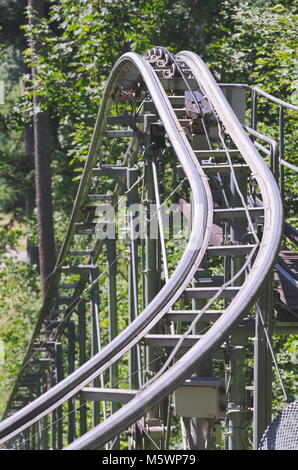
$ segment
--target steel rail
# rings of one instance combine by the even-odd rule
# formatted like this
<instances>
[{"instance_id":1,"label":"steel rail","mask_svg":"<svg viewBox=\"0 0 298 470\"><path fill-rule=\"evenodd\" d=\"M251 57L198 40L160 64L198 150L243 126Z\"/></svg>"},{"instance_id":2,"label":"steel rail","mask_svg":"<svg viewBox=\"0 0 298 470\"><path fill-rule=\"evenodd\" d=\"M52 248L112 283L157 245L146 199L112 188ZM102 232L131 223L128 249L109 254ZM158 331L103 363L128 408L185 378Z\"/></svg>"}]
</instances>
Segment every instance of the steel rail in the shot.
<instances>
[{"instance_id":1,"label":"steel rail","mask_svg":"<svg viewBox=\"0 0 298 470\"><path fill-rule=\"evenodd\" d=\"M145 59L134 53L127 53L122 56L113 67L103 98L99 112L82 180L79 188L66 237L57 263L64 259L70 245L74 232L74 224L80 210L80 205L89 188L84 186L90 179L90 174L96 160L105 129L105 118L111 105L113 92L127 73L135 72L138 79L143 79L158 111L173 148L182 165L189 182L194 202L193 224L189 240L184 253L173 274L158 294L140 315L121 333L103 349L73 373L22 409L0 423L0 445L11 438L56 408L66 400L73 396L83 387L109 367L142 338L149 331L180 296L192 278L205 252L211 232L212 222L212 196L205 176L171 106L166 94L153 69Z\"/></svg>"},{"instance_id":2,"label":"steel rail","mask_svg":"<svg viewBox=\"0 0 298 470\"><path fill-rule=\"evenodd\" d=\"M260 187L264 205L264 230L258 253L254 263L239 292L223 314L203 337L173 366L148 387L137 394L135 398L102 423L98 425L65 448L68 450L95 449L112 439L116 433L120 432L139 419L151 408L159 403L194 372L210 355L215 348L219 346L232 330L234 324L253 302L268 272L273 265L279 248L282 232L282 205L277 185L270 171L246 134L210 72L204 63L196 54L189 52L181 52L176 57L187 65L212 104L224 126L251 169Z\"/></svg>"},{"instance_id":3,"label":"steel rail","mask_svg":"<svg viewBox=\"0 0 298 470\"><path fill-rule=\"evenodd\" d=\"M81 211L82 201L86 193L83 192L83 188L88 188L90 181L93 165L87 164L92 158L92 164L97 162L98 158L98 150L100 147L100 143L93 142L97 140L98 132L94 132L98 126L100 111L99 110L90 146L74 204L65 237L53 272L48 276L50 279L49 285L44 302L40 310L35 327L26 352L25 357L20 368L21 373L30 360L33 352L33 345L36 338L47 315L50 308L52 299L55 293L59 279L61 268L67 256L72 237L68 235L70 230L73 230L74 224L78 217ZM1 419L5 418L16 393L21 376L20 371L14 384L4 413ZM124 160L124 165L128 163L129 155L136 154L138 146L136 144L138 139L133 137L126 152ZM96 260L102 247L102 240L96 240L92 249L94 255L89 257L87 264L93 264ZM83 274L74 293L74 299L79 300L85 285L88 279L88 275ZM63 311L64 319L68 318L76 306L72 304ZM120 187L118 183L116 183L113 199L115 199L119 193ZM57 341L63 332L60 327L57 333Z\"/></svg>"},{"instance_id":4,"label":"steel rail","mask_svg":"<svg viewBox=\"0 0 298 470\"><path fill-rule=\"evenodd\" d=\"M100 147L102 139L102 134L96 131L100 117L99 110L90 146L75 201L66 233L54 270L48 277L50 279L48 289L46 293L45 299L39 313L36 324L20 369L22 371L28 363L33 352L33 345L36 338L48 313L58 283L62 265L67 255L73 235L74 225L81 211L82 200L86 195L84 189L89 187L93 165L98 159L98 150ZM128 163L129 155L136 153L137 145L137 138L133 136L127 150L124 161L124 165ZM19 373L12 390L4 413L2 419L6 416L18 387L21 376ZM102 240L96 240L92 251L94 252L93 259L91 256L86 264L92 264L98 257L102 244ZM74 298L78 298L81 294L84 287L87 281L87 277L83 275L74 294ZM74 308L70 306L64 311L64 317L68 317ZM114 194L115 198L119 192L120 186L116 184ZM58 331L57 340L62 332ZM69 234L72 230L72 235Z\"/></svg>"}]
</instances>

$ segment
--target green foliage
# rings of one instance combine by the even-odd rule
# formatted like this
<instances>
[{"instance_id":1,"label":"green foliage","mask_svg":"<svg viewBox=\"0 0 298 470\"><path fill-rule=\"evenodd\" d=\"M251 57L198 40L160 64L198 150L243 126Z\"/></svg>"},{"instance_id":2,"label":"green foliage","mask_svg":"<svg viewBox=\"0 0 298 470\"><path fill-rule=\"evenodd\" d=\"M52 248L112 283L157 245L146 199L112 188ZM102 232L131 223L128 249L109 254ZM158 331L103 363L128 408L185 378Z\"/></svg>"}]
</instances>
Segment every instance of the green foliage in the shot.
<instances>
[{"instance_id":1,"label":"green foliage","mask_svg":"<svg viewBox=\"0 0 298 470\"><path fill-rule=\"evenodd\" d=\"M218 81L248 83L260 86L269 92L297 104L297 0L248 0L243 2L215 0L178 0L174 2L167 0L49 0L49 14L35 26L24 26L23 32L29 44L23 55L28 68L36 65L38 73L33 83L28 75L23 76L23 95L20 91L21 65L19 49L8 47L1 49L0 77L6 83L6 105L0 111L1 132L0 137L0 210L15 210L20 204L20 193L26 184L31 186L35 172L25 172L22 138L24 126L32 121L33 113L32 98L35 93L43 96L43 106L50 109L52 138L51 147L54 218L58 248L65 234L78 179L89 145L106 80L112 67L123 52L134 51L144 54L147 49L159 44L175 51L183 49L193 50L206 58ZM0 324L2 331L0 338L5 342L6 361L1 370L0 385L4 398L18 369L33 328L40 303L37 272L36 268L12 259L1 256L0 293ZM297 336L275 338L274 346L286 385L292 399L298 393L294 369L297 365ZM118 269L123 275L118 284L119 331L126 327L128 307L127 263L124 246L123 257L119 259ZM260 130L275 138L277 134L277 107L269 108L262 100L258 115L264 122ZM298 189L292 173L287 172L286 187L286 207L294 226L298 224L294 212L298 194ZM297 136L293 112L286 115L286 159L295 164L295 143ZM108 344L107 291L107 275L100 280L101 299L100 322L103 334L103 344ZM14 24L24 24L26 20L18 18L20 2L0 0L0 14L5 7L7 18ZM21 232L1 228L0 255L5 253L7 246L16 248ZM166 247L171 253L169 264L170 273L174 270L183 250L184 239L180 244L169 240ZM27 239L37 244L36 212L32 212L25 220ZM276 409L280 407L282 395L275 376L274 393ZM163 175L164 186L162 191L171 184L172 173L168 168ZM4 28L0 37L9 40L8 31ZM32 52L32 38L38 43L38 50ZM119 376L127 376L127 368L125 364ZM215 265L210 267L216 275L219 268ZM104 257L99 264L104 267Z\"/></svg>"},{"instance_id":2,"label":"green foliage","mask_svg":"<svg viewBox=\"0 0 298 470\"><path fill-rule=\"evenodd\" d=\"M255 1L250 0L233 7L230 2L223 2L220 17L222 21L222 37L207 46L208 55L210 64L220 80L233 82L234 80L258 84L270 92L287 97L292 93L296 86L297 54L296 47L297 9L298 4L296 0L286 7L275 2L259 2L259 6Z\"/></svg>"},{"instance_id":3,"label":"green foliage","mask_svg":"<svg viewBox=\"0 0 298 470\"><path fill-rule=\"evenodd\" d=\"M52 115L59 116L59 139L61 147L72 157L84 156L89 143L105 80L113 65L122 53L133 50L143 54L149 48L160 43L174 50L186 47L191 42L201 49L203 38L210 36L210 29L206 28L207 20L215 9L218 2L213 0L206 6L204 2L179 0L172 6L167 0L143 1L124 0L88 1L82 0L74 2L65 0L52 0L48 19L44 19L37 25L24 27L26 36L38 42L39 46L38 50L34 55L29 47L24 53L28 65L36 65L38 69L38 76L34 84L28 84L27 90L18 109L25 120L32 112L31 98L33 93L44 95L46 106L51 109Z\"/></svg>"},{"instance_id":4,"label":"green foliage","mask_svg":"<svg viewBox=\"0 0 298 470\"><path fill-rule=\"evenodd\" d=\"M6 253L7 249L14 249L17 247L19 240L20 237L23 233L20 229L10 230L7 228L0 228L0 254Z\"/></svg>"},{"instance_id":5,"label":"green foliage","mask_svg":"<svg viewBox=\"0 0 298 470\"><path fill-rule=\"evenodd\" d=\"M293 104L297 104L297 72L298 68L296 31L298 20L297 10L298 4L297 0L290 2L285 1L279 2L272 0L267 2L251 0L237 5L230 2L223 2L220 16L219 39L207 45L207 52L208 62L219 81L245 83L258 86L270 93ZM278 120L278 105L268 105L268 100L259 99L258 119L262 124L257 128L261 132L279 141ZM297 165L297 155L296 144L298 135L297 112L287 110L285 114L285 159L292 164ZM298 191L297 176L291 171L285 170L285 211L287 216L295 216L298 200Z\"/></svg>"},{"instance_id":6,"label":"green foliage","mask_svg":"<svg viewBox=\"0 0 298 470\"><path fill-rule=\"evenodd\" d=\"M12 258L6 258L0 257L1 266L0 281L1 288L0 291L0 325L1 329L0 340L4 344L5 358L4 364L0 364L0 413L2 412L10 390L18 372L34 327L40 305L38 274L35 267L28 264L19 262Z\"/></svg>"},{"instance_id":7,"label":"green foliage","mask_svg":"<svg viewBox=\"0 0 298 470\"><path fill-rule=\"evenodd\" d=\"M13 47L4 47L2 56L0 56L0 79L4 82L5 98L5 104L0 106L0 126L1 130L0 137L0 180L1 184L0 189L0 211L10 211L15 209L18 205L20 192L24 190L24 181L26 182L26 178L24 179L24 158L22 146L22 130L12 117L12 111L14 106L20 95L20 78L22 75L20 68L20 52Z\"/></svg>"},{"instance_id":8,"label":"green foliage","mask_svg":"<svg viewBox=\"0 0 298 470\"><path fill-rule=\"evenodd\" d=\"M275 337L274 346L277 351L277 361L280 368L283 381L290 401L294 400L298 398L298 381L297 376L298 354L298 340L297 335L289 335L286 337ZM275 411L279 411L284 407L282 392L277 375L275 370L275 374L273 382L274 404Z\"/></svg>"},{"instance_id":9,"label":"green foliage","mask_svg":"<svg viewBox=\"0 0 298 470\"><path fill-rule=\"evenodd\" d=\"M6 44L13 44L19 47L24 43L24 37L19 32L20 25L24 23L23 11L26 4L28 0L0 0L0 41Z\"/></svg>"}]
</instances>

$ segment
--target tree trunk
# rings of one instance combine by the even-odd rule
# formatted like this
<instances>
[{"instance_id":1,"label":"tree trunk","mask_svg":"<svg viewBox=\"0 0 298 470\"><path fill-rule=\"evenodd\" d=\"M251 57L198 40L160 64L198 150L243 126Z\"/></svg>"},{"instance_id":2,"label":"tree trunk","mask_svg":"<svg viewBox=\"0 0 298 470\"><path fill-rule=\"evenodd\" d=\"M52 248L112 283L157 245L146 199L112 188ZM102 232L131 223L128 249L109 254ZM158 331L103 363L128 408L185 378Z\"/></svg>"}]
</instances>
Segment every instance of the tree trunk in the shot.
<instances>
[{"instance_id":1,"label":"tree trunk","mask_svg":"<svg viewBox=\"0 0 298 470\"><path fill-rule=\"evenodd\" d=\"M34 141L33 126L27 126L24 131L24 148L25 162L26 176L26 185L24 193L25 199L25 212L27 217L31 216L34 210L35 206L35 185L32 177L34 169ZM28 258L30 263L39 265L38 252L38 247L34 245L29 241L27 241L27 252Z\"/></svg>"},{"instance_id":2,"label":"tree trunk","mask_svg":"<svg viewBox=\"0 0 298 470\"><path fill-rule=\"evenodd\" d=\"M38 221L39 249L39 261L43 299L45 296L50 278L49 277L53 270L55 265L55 249L53 219L52 205L51 182L50 154L49 147L49 111L41 109L42 97L35 95L33 99L34 113L33 125L34 131L34 149L35 171L36 193L36 201ZM37 19L32 19L29 15L29 25L43 16L44 4L44 0L28 0L28 6L37 13ZM33 80L37 73L36 67L32 67L32 76ZM36 43L31 46L37 50L38 46Z\"/></svg>"}]
</instances>

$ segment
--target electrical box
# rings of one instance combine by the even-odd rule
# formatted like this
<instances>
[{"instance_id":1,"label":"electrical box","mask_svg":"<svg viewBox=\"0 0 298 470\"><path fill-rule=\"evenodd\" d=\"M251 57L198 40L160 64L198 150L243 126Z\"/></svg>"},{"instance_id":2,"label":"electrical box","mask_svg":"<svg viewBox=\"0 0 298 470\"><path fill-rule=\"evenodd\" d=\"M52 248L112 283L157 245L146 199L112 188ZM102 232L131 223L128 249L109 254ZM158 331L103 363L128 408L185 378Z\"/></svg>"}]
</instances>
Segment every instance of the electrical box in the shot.
<instances>
[{"instance_id":1,"label":"electrical box","mask_svg":"<svg viewBox=\"0 0 298 470\"><path fill-rule=\"evenodd\" d=\"M224 379L216 377L192 377L186 381L183 385L177 388L174 393L174 399L175 415L182 417L215 418L225 417L225 398Z\"/></svg>"}]
</instances>

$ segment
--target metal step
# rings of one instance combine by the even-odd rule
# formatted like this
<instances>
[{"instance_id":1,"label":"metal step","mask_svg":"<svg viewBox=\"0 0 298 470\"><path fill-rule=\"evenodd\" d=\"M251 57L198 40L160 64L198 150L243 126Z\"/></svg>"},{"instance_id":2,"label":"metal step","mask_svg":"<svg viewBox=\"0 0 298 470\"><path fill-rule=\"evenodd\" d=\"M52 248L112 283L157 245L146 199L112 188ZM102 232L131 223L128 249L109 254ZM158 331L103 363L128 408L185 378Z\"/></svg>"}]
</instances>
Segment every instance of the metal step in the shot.
<instances>
[{"instance_id":1,"label":"metal step","mask_svg":"<svg viewBox=\"0 0 298 470\"><path fill-rule=\"evenodd\" d=\"M87 387L82 389L80 393L80 400L97 401L107 401L123 403L127 403L134 398L138 391L136 390L128 389L100 388Z\"/></svg>"},{"instance_id":2,"label":"metal step","mask_svg":"<svg viewBox=\"0 0 298 470\"><path fill-rule=\"evenodd\" d=\"M75 233L81 235L94 235L95 233L95 228L97 224L97 222L78 222L80 223L75 223Z\"/></svg>"},{"instance_id":3,"label":"metal step","mask_svg":"<svg viewBox=\"0 0 298 470\"><path fill-rule=\"evenodd\" d=\"M212 256L241 256L249 254L254 246L256 245L229 245L225 246L209 246L207 249L207 255Z\"/></svg>"},{"instance_id":4,"label":"metal step","mask_svg":"<svg viewBox=\"0 0 298 470\"><path fill-rule=\"evenodd\" d=\"M58 285L58 289L76 289L78 287L78 283L76 282L74 283L62 283Z\"/></svg>"},{"instance_id":5,"label":"metal step","mask_svg":"<svg viewBox=\"0 0 298 470\"><path fill-rule=\"evenodd\" d=\"M63 315L64 314L66 309L61 310L59 309L55 309L51 310L50 314L52 318L55 317L55 318L60 315Z\"/></svg>"},{"instance_id":6,"label":"metal step","mask_svg":"<svg viewBox=\"0 0 298 470\"><path fill-rule=\"evenodd\" d=\"M173 108L173 110L175 113L178 119L181 118L185 118L186 116L186 108L184 107L180 107L182 108Z\"/></svg>"},{"instance_id":7,"label":"metal step","mask_svg":"<svg viewBox=\"0 0 298 470\"><path fill-rule=\"evenodd\" d=\"M90 201L111 201L112 199L112 195L106 194L88 194L88 196L87 196Z\"/></svg>"},{"instance_id":8,"label":"metal step","mask_svg":"<svg viewBox=\"0 0 298 470\"><path fill-rule=\"evenodd\" d=\"M225 173L231 173L231 169L230 165L224 163L222 164L203 164L202 167L203 171L207 173L208 174ZM233 164L233 170L236 172L242 171L247 169L248 168L249 168L247 164L235 163L237 164Z\"/></svg>"},{"instance_id":9,"label":"metal step","mask_svg":"<svg viewBox=\"0 0 298 470\"><path fill-rule=\"evenodd\" d=\"M225 150L194 150L194 152L199 159L204 159L208 160L210 158L219 158L226 157L227 155ZM229 149L229 154L234 157L236 156L240 156L241 155L238 149Z\"/></svg>"},{"instance_id":10,"label":"metal step","mask_svg":"<svg viewBox=\"0 0 298 470\"><path fill-rule=\"evenodd\" d=\"M185 98L182 94L182 96L168 96L168 100L169 99L171 104L174 108L175 113L182 111L183 111L185 115ZM153 102L151 101L147 101L143 103L143 108L144 112L156 113L156 108ZM181 106L181 108L177 108L174 106Z\"/></svg>"},{"instance_id":11,"label":"metal step","mask_svg":"<svg viewBox=\"0 0 298 470\"><path fill-rule=\"evenodd\" d=\"M129 168L118 165L101 165L100 167L96 167L92 169L92 175L95 176L102 176L111 178L116 179L127 175L127 169Z\"/></svg>"},{"instance_id":12,"label":"metal step","mask_svg":"<svg viewBox=\"0 0 298 470\"><path fill-rule=\"evenodd\" d=\"M86 236L90 235L94 235L95 233L94 229L80 229L79 227L77 231L76 229L76 233L79 235L86 235Z\"/></svg>"},{"instance_id":13,"label":"metal step","mask_svg":"<svg viewBox=\"0 0 298 470\"><path fill-rule=\"evenodd\" d=\"M15 401L24 401L22 400L27 401L32 400L32 396L30 395L22 394L24 395L18 395L15 397Z\"/></svg>"},{"instance_id":14,"label":"metal step","mask_svg":"<svg viewBox=\"0 0 298 470\"><path fill-rule=\"evenodd\" d=\"M74 250L69 252L69 255L76 256L92 256L94 255L94 251L92 249L88 249L86 250Z\"/></svg>"},{"instance_id":15,"label":"metal step","mask_svg":"<svg viewBox=\"0 0 298 470\"><path fill-rule=\"evenodd\" d=\"M53 329L43 329L45 330L41 330L40 334L46 337L48 337L53 333Z\"/></svg>"},{"instance_id":16,"label":"metal step","mask_svg":"<svg viewBox=\"0 0 298 470\"><path fill-rule=\"evenodd\" d=\"M98 269L98 266L96 265L72 265L70 266L62 266L61 270L63 273L72 274L80 274L85 271L87 270L88 271L96 269Z\"/></svg>"},{"instance_id":17,"label":"metal step","mask_svg":"<svg viewBox=\"0 0 298 470\"><path fill-rule=\"evenodd\" d=\"M172 107L176 106L180 106L179 105L184 107L185 105L185 96L183 95L176 95L171 96L168 96L168 98L172 106Z\"/></svg>"},{"instance_id":18,"label":"metal step","mask_svg":"<svg viewBox=\"0 0 298 470\"><path fill-rule=\"evenodd\" d=\"M28 380L21 382L25 385L23 386L27 388L30 388L28 387L33 388L37 387L38 384L37 379L30 379L32 380ZM37 372L35 375L40 377L40 376Z\"/></svg>"},{"instance_id":19,"label":"metal step","mask_svg":"<svg viewBox=\"0 0 298 470\"><path fill-rule=\"evenodd\" d=\"M180 117L179 122L182 128L183 127L188 127L191 121L189 118L181 118ZM152 122L152 124L161 125L161 123L159 122Z\"/></svg>"},{"instance_id":20,"label":"metal step","mask_svg":"<svg viewBox=\"0 0 298 470\"><path fill-rule=\"evenodd\" d=\"M143 338L143 342L148 346L160 348L161 347L174 347L182 336L183 335L172 335L152 334L148 334ZM203 335L191 335L184 339L181 347L188 348L192 347L195 344L201 339Z\"/></svg>"},{"instance_id":21,"label":"metal step","mask_svg":"<svg viewBox=\"0 0 298 470\"><path fill-rule=\"evenodd\" d=\"M43 364L43 365L55 363L55 359L53 358L42 357L40 358L35 358L30 361L30 364L34 364L38 365Z\"/></svg>"},{"instance_id":22,"label":"metal step","mask_svg":"<svg viewBox=\"0 0 298 470\"><path fill-rule=\"evenodd\" d=\"M84 213L89 212L87 213L96 212L97 209L100 208L100 212L103 212L104 210L108 210L112 207L111 206L109 203L105 202L101 204L90 204L86 205L81 208L82 212Z\"/></svg>"},{"instance_id":23,"label":"metal step","mask_svg":"<svg viewBox=\"0 0 298 470\"><path fill-rule=\"evenodd\" d=\"M206 298L210 299L212 297L216 295L220 288L216 287L197 287L195 288L189 288L185 289L185 293L188 298ZM240 287L232 286L234 287L227 287L220 293L219 298L232 298L236 296L240 289Z\"/></svg>"},{"instance_id":24,"label":"metal step","mask_svg":"<svg viewBox=\"0 0 298 470\"><path fill-rule=\"evenodd\" d=\"M113 125L121 124L124 125L131 126L137 123L144 123L145 116L140 114L133 116L134 115L124 114L122 115L112 116L108 116L106 119L108 124Z\"/></svg>"},{"instance_id":25,"label":"metal step","mask_svg":"<svg viewBox=\"0 0 298 470\"><path fill-rule=\"evenodd\" d=\"M148 346L153 347L157 349L167 347L174 348L182 335L166 335L150 334L145 336L142 340L143 343ZM212 357L215 359L224 359L225 357L226 351L230 351L237 350L242 347L230 345L226 343L224 343L220 346L213 352ZM189 349L195 345L204 335L190 335L182 342L181 350ZM177 351L177 357L179 357L179 351Z\"/></svg>"},{"instance_id":26,"label":"metal step","mask_svg":"<svg viewBox=\"0 0 298 470\"><path fill-rule=\"evenodd\" d=\"M208 163L202 164L202 168L203 170L207 175L220 173L221 174L227 174L231 173L231 167L227 164L226 163L220 164L209 164L209 160ZM235 172L240 172L245 170L250 167L245 164L237 163L233 165L233 168ZM177 166L178 175L182 177L186 176L185 175L184 171L181 165Z\"/></svg>"},{"instance_id":27,"label":"metal step","mask_svg":"<svg viewBox=\"0 0 298 470\"><path fill-rule=\"evenodd\" d=\"M165 316L169 321L182 321L189 322L193 321L196 316L202 311L198 310L173 310L168 312ZM219 310L207 310L202 316L199 321L206 321L208 322L215 321L222 315L223 311Z\"/></svg>"},{"instance_id":28,"label":"metal step","mask_svg":"<svg viewBox=\"0 0 298 470\"><path fill-rule=\"evenodd\" d=\"M47 328L56 329L60 328L64 322L64 319L60 319L62 320L51 320L47 322L45 322L45 323L47 327Z\"/></svg>"},{"instance_id":29,"label":"metal step","mask_svg":"<svg viewBox=\"0 0 298 470\"><path fill-rule=\"evenodd\" d=\"M207 275L202 276L200 272L196 272L194 276L195 279L197 284L197 287L219 287L223 284L224 280L224 276L211 276L210 274L206 276Z\"/></svg>"},{"instance_id":30,"label":"metal step","mask_svg":"<svg viewBox=\"0 0 298 470\"><path fill-rule=\"evenodd\" d=\"M95 230L96 228L105 227L109 224L114 223L107 220L106 221L90 222L86 222L76 223L75 226L75 230L76 234L81 235L95 235Z\"/></svg>"},{"instance_id":31,"label":"metal step","mask_svg":"<svg viewBox=\"0 0 298 470\"><path fill-rule=\"evenodd\" d=\"M196 80L192 78L187 78L188 87L185 82L182 78L159 78L160 81L162 85L165 90L189 90L188 86L194 91L199 89L198 84Z\"/></svg>"},{"instance_id":32,"label":"metal step","mask_svg":"<svg viewBox=\"0 0 298 470\"><path fill-rule=\"evenodd\" d=\"M225 208L215 209L213 210L214 216L214 221L225 220L225 219L236 218L241 218L246 217L246 212L244 208L242 207L238 207L234 208ZM249 207L247 209L251 217L262 216L264 215L264 209L260 207Z\"/></svg>"},{"instance_id":33,"label":"metal step","mask_svg":"<svg viewBox=\"0 0 298 470\"><path fill-rule=\"evenodd\" d=\"M132 130L123 129L121 130L109 131L105 131L105 136L109 138L114 138L133 137L135 134L136 133Z\"/></svg>"},{"instance_id":34,"label":"metal step","mask_svg":"<svg viewBox=\"0 0 298 470\"><path fill-rule=\"evenodd\" d=\"M72 297L57 297L52 299L52 303L56 305L67 305L71 304L71 302L75 299Z\"/></svg>"},{"instance_id":35,"label":"metal step","mask_svg":"<svg viewBox=\"0 0 298 470\"><path fill-rule=\"evenodd\" d=\"M48 348L46 347L51 347L55 346L56 342L57 341L49 341L51 340L44 341L38 340L33 343L33 348L36 349L36 348L39 349L41 347Z\"/></svg>"}]
</instances>

